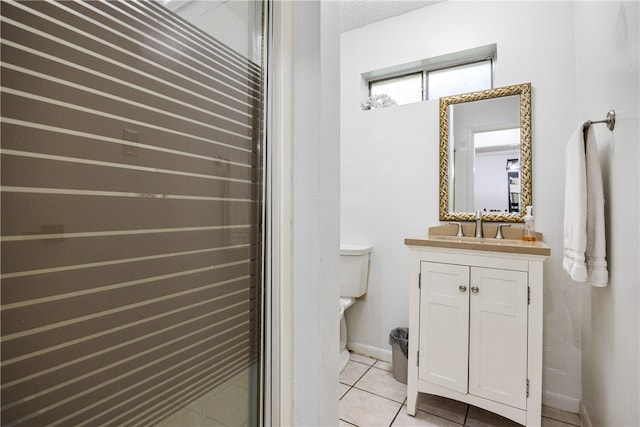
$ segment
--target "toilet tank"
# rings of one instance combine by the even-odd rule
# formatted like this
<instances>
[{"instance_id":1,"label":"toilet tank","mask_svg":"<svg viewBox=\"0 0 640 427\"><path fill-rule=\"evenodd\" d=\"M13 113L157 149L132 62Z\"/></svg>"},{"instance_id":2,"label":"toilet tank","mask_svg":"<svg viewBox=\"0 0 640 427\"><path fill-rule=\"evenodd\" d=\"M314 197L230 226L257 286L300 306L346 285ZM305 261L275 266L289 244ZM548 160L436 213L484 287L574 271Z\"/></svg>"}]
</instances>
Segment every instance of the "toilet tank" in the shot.
<instances>
[{"instance_id":1,"label":"toilet tank","mask_svg":"<svg viewBox=\"0 0 640 427\"><path fill-rule=\"evenodd\" d=\"M367 290L369 267L369 258L371 250L371 246L357 245L350 245L342 244L340 250L340 283L341 289L340 296L356 298L365 294Z\"/></svg>"}]
</instances>

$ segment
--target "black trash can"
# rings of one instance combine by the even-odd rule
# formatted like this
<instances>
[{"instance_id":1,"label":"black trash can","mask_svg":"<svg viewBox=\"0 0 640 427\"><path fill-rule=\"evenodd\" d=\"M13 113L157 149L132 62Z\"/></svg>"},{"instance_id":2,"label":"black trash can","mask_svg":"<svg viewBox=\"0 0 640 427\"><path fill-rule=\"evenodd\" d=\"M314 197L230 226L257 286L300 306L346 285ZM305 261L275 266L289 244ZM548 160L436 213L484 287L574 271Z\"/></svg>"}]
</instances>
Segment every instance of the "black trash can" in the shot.
<instances>
[{"instance_id":1,"label":"black trash can","mask_svg":"<svg viewBox=\"0 0 640 427\"><path fill-rule=\"evenodd\" d=\"M409 335L408 328L404 327L399 327L392 330L389 337L389 343L392 347L392 372L395 380L404 384L407 383L408 359L408 341Z\"/></svg>"}]
</instances>

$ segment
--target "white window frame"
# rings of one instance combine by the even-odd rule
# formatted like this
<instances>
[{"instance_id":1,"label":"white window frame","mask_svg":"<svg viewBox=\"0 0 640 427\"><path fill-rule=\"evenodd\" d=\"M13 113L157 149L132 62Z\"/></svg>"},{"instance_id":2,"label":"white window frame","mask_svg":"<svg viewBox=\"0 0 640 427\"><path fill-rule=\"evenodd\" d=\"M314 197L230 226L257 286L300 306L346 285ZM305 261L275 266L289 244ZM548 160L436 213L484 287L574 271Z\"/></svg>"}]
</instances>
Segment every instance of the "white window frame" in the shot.
<instances>
[{"instance_id":1,"label":"white window frame","mask_svg":"<svg viewBox=\"0 0 640 427\"><path fill-rule=\"evenodd\" d=\"M493 44L479 47L414 62L363 73L362 76L366 90L363 98L368 98L371 94L371 84L377 82L388 80L422 72L422 101L428 100L427 85L428 74L435 71L440 71L461 66L487 61L491 61L491 88L493 88L495 80L494 77L495 65L497 57L497 44Z\"/></svg>"}]
</instances>

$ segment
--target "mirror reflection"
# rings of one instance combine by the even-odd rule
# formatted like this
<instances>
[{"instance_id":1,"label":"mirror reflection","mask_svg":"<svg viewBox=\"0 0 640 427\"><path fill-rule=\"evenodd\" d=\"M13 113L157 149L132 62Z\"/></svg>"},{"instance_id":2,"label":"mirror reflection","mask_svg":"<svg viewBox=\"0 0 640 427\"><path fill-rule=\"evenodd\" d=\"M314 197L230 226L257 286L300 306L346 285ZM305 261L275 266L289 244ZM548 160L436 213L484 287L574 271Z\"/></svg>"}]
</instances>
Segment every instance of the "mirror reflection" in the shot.
<instances>
[{"instance_id":1,"label":"mirror reflection","mask_svg":"<svg viewBox=\"0 0 640 427\"><path fill-rule=\"evenodd\" d=\"M451 220L472 220L473 212L480 210L484 212L484 218L489 221L514 222L521 221L525 205L531 204L530 149L530 84L525 84L455 96L441 98L440 114L441 126L441 158L440 219L444 221Z\"/></svg>"},{"instance_id":2,"label":"mirror reflection","mask_svg":"<svg viewBox=\"0 0 640 427\"><path fill-rule=\"evenodd\" d=\"M450 116L453 120L449 132L450 157L454 161L449 165L452 170L449 190L450 204L453 212L471 212L479 209L485 212L520 212L519 196L516 205L510 203L512 189L519 193L519 176L514 176L514 162L510 163L511 168L510 172L506 170L507 161L515 160L519 163L520 138L519 119L519 95L450 105Z\"/></svg>"}]
</instances>

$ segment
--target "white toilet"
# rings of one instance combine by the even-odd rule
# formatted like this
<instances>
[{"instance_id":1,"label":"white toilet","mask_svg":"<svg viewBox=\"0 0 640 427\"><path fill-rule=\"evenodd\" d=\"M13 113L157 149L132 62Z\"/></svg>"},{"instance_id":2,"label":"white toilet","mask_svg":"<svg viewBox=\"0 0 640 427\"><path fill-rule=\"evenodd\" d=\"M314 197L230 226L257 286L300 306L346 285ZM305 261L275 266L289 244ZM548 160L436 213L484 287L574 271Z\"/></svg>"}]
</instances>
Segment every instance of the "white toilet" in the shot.
<instances>
[{"instance_id":1,"label":"white toilet","mask_svg":"<svg viewBox=\"0 0 640 427\"><path fill-rule=\"evenodd\" d=\"M371 246L355 245L341 245L340 252L340 341L339 372L343 371L349 360L349 352L346 347L347 341L347 327L344 314L345 310L355 303L355 299L365 294L367 290L369 270L369 258L371 250Z\"/></svg>"}]
</instances>

